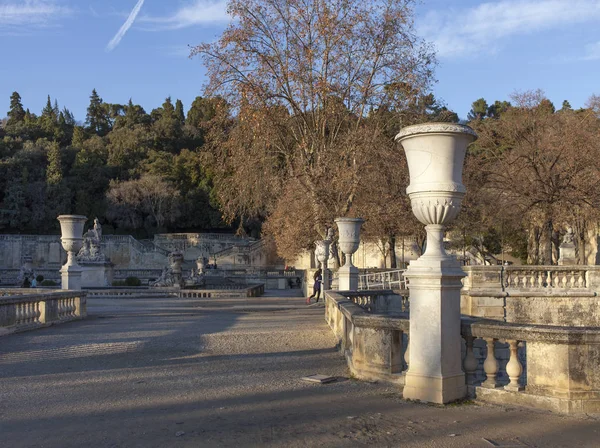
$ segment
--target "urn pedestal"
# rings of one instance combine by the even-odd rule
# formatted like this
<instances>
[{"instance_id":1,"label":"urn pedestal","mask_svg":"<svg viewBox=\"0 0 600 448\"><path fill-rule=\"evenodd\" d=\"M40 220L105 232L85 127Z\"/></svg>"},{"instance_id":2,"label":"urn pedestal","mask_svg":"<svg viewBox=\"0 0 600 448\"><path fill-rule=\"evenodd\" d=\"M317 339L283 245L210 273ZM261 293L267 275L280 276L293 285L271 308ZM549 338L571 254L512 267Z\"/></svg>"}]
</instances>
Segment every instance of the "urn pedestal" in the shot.
<instances>
[{"instance_id":1,"label":"urn pedestal","mask_svg":"<svg viewBox=\"0 0 600 448\"><path fill-rule=\"evenodd\" d=\"M396 137L405 150L410 174L410 184L407 190L415 217L427 227L427 247L425 253L417 260L411 263L405 274L410 292L410 339L409 368L405 378L404 398L444 404L465 397L467 392L464 373L461 366L460 301L461 280L465 275L456 258L448 255L443 246L444 227L457 217L466 190L462 184L462 168L467 146L477 138L475 132L467 126L445 123L432 123L404 128Z\"/></svg>"},{"instance_id":2,"label":"urn pedestal","mask_svg":"<svg viewBox=\"0 0 600 448\"><path fill-rule=\"evenodd\" d=\"M365 220L358 218L339 218L334 221L338 225L339 235L339 246L346 257L346 261L344 265L339 268L338 273L339 283L337 288L341 291L357 291L359 283L359 269L353 265L352 258L353 254L358 250L360 243L360 229Z\"/></svg>"},{"instance_id":3,"label":"urn pedestal","mask_svg":"<svg viewBox=\"0 0 600 448\"><path fill-rule=\"evenodd\" d=\"M61 243L68 256L67 261L60 271L62 279L62 289L71 290L81 290L81 285L82 269L77 262L76 256L83 246L83 233L84 225L88 218L80 215L62 215L57 218L61 226Z\"/></svg>"}]
</instances>

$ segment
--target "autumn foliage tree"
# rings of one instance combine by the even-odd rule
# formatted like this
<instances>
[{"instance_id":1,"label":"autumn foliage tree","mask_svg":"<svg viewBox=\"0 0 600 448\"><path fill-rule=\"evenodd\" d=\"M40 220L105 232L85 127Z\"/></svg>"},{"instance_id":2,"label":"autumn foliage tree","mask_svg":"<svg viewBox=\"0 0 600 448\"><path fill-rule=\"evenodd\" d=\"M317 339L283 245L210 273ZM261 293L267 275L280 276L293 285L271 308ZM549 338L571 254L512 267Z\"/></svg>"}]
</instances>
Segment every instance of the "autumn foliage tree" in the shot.
<instances>
[{"instance_id":1,"label":"autumn foliage tree","mask_svg":"<svg viewBox=\"0 0 600 448\"><path fill-rule=\"evenodd\" d=\"M532 264L553 264L557 258L557 248L560 243L559 234L567 226L574 227L580 239L580 246L584 245L586 231L590 224L596 225L600 203L600 141L597 137L600 130L600 123L592 109L583 109L576 111L567 108L557 111L540 91L517 94L512 99L513 106L504 111L498 119L475 120L471 123L480 136L474 147L479 175L475 202L484 207L484 212L490 222L505 222L513 228L522 227L527 234L528 246L528 262ZM580 261L585 264L584 249Z\"/></svg>"},{"instance_id":2,"label":"autumn foliage tree","mask_svg":"<svg viewBox=\"0 0 600 448\"><path fill-rule=\"evenodd\" d=\"M290 255L304 248L333 224L334 217L350 215L361 186L361 178L372 159L378 157L378 146L383 130L378 121L368 119L369 113L380 108L397 109L428 89L431 81L434 57L428 46L417 38L413 29L413 0L387 0L380 3L357 0L229 0L228 11L234 20L216 42L199 45L191 53L201 57L207 69L208 77L207 95L221 97L229 106L219 108L220 115L213 118L217 131L207 135L214 137L208 157L220 201L226 217L262 215L267 217L266 227L276 239L281 255ZM290 214L297 209L303 210L300 215ZM388 86L405 86L392 89Z\"/></svg>"}]
</instances>

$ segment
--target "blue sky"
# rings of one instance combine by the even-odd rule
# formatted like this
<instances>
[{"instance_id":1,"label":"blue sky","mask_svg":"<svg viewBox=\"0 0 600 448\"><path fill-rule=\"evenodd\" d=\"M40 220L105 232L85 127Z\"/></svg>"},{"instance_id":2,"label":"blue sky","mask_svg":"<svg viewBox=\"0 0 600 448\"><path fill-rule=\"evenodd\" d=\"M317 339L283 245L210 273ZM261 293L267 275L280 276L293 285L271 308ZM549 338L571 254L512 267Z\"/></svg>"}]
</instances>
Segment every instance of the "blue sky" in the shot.
<instances>
[{"instance_id":1,"label":"blue sky","mask_svg":"<svg viewBox=\"0 0 600 448\"><path fill-rule=\"evenodd\" d=\"M91 89L96 88L105 101L123 103L130 98L148 111L161 105L167 95L182 99L186 108L202 90L204 72L201 61L188 59L188 46L215 39L226 25L225 2L210 0L0 0L0 118L7 113L10 93L16 90L21 94L25 107L39 114L48 94L73 111L78 120L84 120ZM565 98L575 107L582 107L591 94L600 94L600 0L425 0L417 7L416 26L420 35L436 45L439 61L434 92L462 117L466 116L473 101L483 96L489 102L508 99L513 92L540 88L559 107Z\"/></svg>"}]
</instances>

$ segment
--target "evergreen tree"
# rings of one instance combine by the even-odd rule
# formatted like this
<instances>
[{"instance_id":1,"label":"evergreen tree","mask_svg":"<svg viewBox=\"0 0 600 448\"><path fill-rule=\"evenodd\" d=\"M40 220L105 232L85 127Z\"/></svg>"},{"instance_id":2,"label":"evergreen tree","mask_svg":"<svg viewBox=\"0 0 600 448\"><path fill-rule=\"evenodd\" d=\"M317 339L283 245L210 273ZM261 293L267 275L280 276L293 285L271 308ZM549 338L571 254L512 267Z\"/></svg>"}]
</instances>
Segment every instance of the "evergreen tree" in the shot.
<instances>
[{"instance_id":1,"label":"evergreen tree","mask_svg":"<svg viewBox=\"0 0 600 448\"><path fill-rule=\"evenodd\" d=\"M61 152L58 143L53 143L50 147L48 151L48 165L46 173L46 184L55 186L61 183L63 176L62 169L62 165Z\"/></svg>"},{"instance_id":2,"label":"evergreen tree","mask_svg":"<svg viewBox=\"0 0 600 448\"><path fill-rule=\"evenodd\" d=\"M21 97L18 92L13 92L10 99L10 109L8 113L8 117L7 126L11 126L15 125L24 121L26 113L25 112L21 101Z\"/></svg>"},{"instance_id":3,"label":"evergreen tree","mask_svg":"<svg viewBox=\"0 0 600 448\"><path fill-rule=\"evenodd\" d=\"M481 98L472 103L472 107L466 118L470 121L477 119L482 119L486 117L488 109L488 105L484 98Z\"/></svg>"},{"instance_id":4,"label":"evergreen tree","mask_svg":"<svg viewBox=\"0 0 600 448\"><path fill-rule=\"evenodd\" d=\"M493 118L499 118L501 114L505 112L512 106L510 102L504 101L500 101L496 100L493 104L489 106L487 113L488 117Z\"/></svg>"},{"instance_id":5,"label":"evergreen tree","mask_svg":"<svg viewBox=\"0 0 600 448\"><path fill-rule=\"evenodd\" d=\"M98 135L104 136L110 132L111 127L106 105L95 89L93 89L90 99L90 104L87 109L86 122L89 131Z\"/></svg>"},{"instance_id":6,"label":"evergreen tree","mask_svg":"<svg viewBox=\"0 0 600 448\"><path fill-rule=\"evenodd\" d=\"M562 109L561 107L560 111L571 111L572 109L572 107L568 100L564 100L562 104Z\"/></svg>"},{"instance_id":7,"label":"evergreen tree","mask_svg":"<svg viewBox=\"0 0 600 448\"><path fill-rule=\"evenodd\" d=\"M184 107L182 101L179 99L177 99L175 109L176 115L182 126L185 122L185 116Z\"/></svg>"},{"instance_id":8,"label":"evergreen tree","mask_svg":"<svg viewBox=\"0 0 600 448\"><path fill-rule=\"evenodd\" d=\"M40 125L42 129L48 137L54 138L57 130L58 120L57 109L52 104L50 96L48 94L47 103L44 108L40 117Z\"/></svg>"}]
</instances>

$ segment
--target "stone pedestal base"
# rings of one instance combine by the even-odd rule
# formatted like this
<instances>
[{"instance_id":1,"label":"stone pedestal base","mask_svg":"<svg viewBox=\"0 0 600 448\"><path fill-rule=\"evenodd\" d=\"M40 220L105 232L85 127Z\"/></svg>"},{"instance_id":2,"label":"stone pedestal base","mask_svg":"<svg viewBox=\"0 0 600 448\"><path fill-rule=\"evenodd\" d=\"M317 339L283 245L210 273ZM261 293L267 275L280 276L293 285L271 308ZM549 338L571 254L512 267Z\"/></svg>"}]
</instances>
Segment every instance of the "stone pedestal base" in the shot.
<instances>
[{"instance_id":1,"label":"stone pedestal base","mask_svg":"<svg viewBox=\"0 0 600 448\"><path fill-rule=\"evenodd\" d=\"M577 264L577 260L574 243L564 243L559 246L560 252L560 257L558 261L558 265L573 265Z\"/></svg>"},{"instance_id":2,"label":"stone pedestal base","mask_svg":"<svg viewBox=\"0 0 600 448\"><path fill-rule=\"evenodd\" d=\"M340 267L338 271L339 279L338 286L338 290L343 291L357 291L359 283L359 271L357 267L353 266L344 266Z\"/></svg>"},{"instance_id":3,"label":"stone pedestal base","mask_svg":"<svg viewBox=\"0 0 600 448\"><path fill-rule=\"evenodd\" d=\"M458 400L464 398L467 393L467 387L465 383L465 377L462 373L456 376L450 377L445 377L423 376L417 374L413 374L409 371L406 375L403 396L406 399L418 400L428 402L443 404Z\"/></svg>"},{"instance_id":4,"label":"stone pedestal base","mask_svg":"<svg viewBox=\"0 0 600 448\"><path fill-rule=\"evenodd\" d=\"M410 357L404 392L404 398L443 404L465 397L467 392L464 374L462 370L460 320L460 302L461 278L465 276L457 261L450 257L430 257L424 256L412 263L405 275L409 279L410 299Z\"/></svg>"},{"instance_id":5,"label":"stone pedestal base","mask_svg":"<svg viewBox=\"0 0 600 448\"><path fill-rule=\"evenodd\" d=\"M108 287L112 286L114 274L113 264L109 262L88 262L80 262L82 272L81 277L81 287L85 288L104 287Z\"/></svg>"},{"instance_id":6,"label":"stone pedestal base","mask_svg":"<svg viewBox=\"0 0 600 448\"><path fill-rule=\"evenodd\" d=\"M81 281L82 275L82 271L80 266L68 266L64 265L61 270L61 289L68 290L81 290L82 285Z\"/></svg>"}]
</instances>

